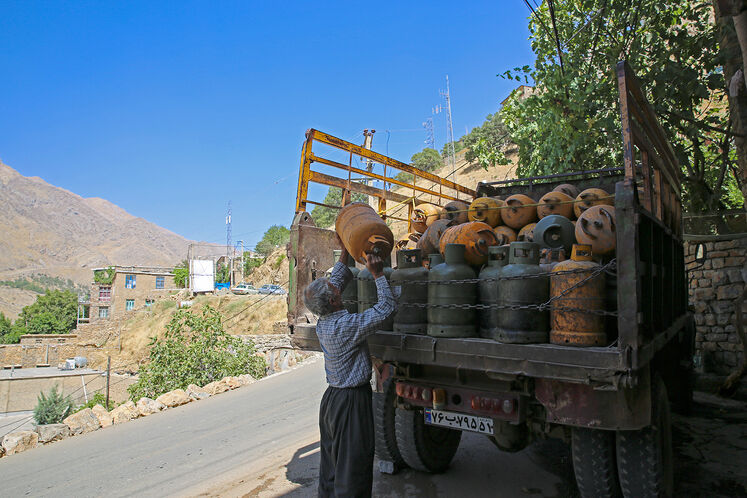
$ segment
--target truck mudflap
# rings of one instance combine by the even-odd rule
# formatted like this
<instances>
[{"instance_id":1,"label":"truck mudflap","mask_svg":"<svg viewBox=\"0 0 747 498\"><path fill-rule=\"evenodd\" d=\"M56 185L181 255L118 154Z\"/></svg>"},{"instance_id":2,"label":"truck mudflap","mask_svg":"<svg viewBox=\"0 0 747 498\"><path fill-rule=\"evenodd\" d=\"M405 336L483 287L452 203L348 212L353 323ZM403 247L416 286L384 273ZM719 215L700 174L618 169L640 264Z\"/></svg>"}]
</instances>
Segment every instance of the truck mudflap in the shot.
<instances>
[{"instance_id":1,"label":"truck mudflap","mask_svg":"<svg viewBox=\"0 0 747 498\"><path fill-rule=\"evenodd\" d=\"M565 382L547 379L535 379L535 397L546 409L546 421L552 423L580 427L613 430L637 430L650 425L651 413L650 378L649 368L644 368L639 372L637 388L621 388L617 390L595 388L593 385Z\"/></svg>"}]
</instances>

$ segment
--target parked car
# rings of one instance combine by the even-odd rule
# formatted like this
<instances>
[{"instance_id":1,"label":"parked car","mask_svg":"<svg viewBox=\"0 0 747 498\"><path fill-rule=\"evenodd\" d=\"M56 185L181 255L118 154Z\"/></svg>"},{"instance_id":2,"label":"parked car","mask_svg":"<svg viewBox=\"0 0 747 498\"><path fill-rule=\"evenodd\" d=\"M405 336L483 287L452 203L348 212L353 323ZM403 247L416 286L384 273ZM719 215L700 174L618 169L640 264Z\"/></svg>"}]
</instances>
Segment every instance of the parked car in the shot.
<instances>
[{"instance_id":1,"label":"parked car","mask_svg":"<svg viewBox=\"0 0 747 498\"><path fill-rule=\"evenodd\" d=\"M231 290L232 293L237 294L244 295L257 294L258 290L251 284L245 283L240 283L233 287Z\"/></svg>"},{"instance_id":2,"label":"parked car","mask_svg":"<svg viewBox=\"0 0 747 498\"><path fill-rule=\"evenodd\" d=\"M272 284L266 284L259 288L259 294L272 294L283 295L287 293L283 288L278 285Z\"/></svg>"}]
</instances>

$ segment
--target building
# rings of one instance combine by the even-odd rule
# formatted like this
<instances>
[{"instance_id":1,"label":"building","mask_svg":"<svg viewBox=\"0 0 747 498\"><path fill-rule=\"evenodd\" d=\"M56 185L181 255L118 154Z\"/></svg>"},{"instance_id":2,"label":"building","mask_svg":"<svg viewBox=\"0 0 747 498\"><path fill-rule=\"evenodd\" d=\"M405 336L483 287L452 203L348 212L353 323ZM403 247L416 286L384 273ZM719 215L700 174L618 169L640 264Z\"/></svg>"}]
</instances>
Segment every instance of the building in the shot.
<instances>
[{"instance_id":1,"label":"building","mask_svg":"<svg viewBox=\"0 0 747 498\"><path fill-rule=\"evenodd\" d=\"M94 269L94 281L91 286L91 292L88 317L91 323L98 321L125 316L129 312L146 309L156 300L167 296L173 291L177 290L174 280L173 267L115 266L114 267Z\"/></svg>"}]
</instances>

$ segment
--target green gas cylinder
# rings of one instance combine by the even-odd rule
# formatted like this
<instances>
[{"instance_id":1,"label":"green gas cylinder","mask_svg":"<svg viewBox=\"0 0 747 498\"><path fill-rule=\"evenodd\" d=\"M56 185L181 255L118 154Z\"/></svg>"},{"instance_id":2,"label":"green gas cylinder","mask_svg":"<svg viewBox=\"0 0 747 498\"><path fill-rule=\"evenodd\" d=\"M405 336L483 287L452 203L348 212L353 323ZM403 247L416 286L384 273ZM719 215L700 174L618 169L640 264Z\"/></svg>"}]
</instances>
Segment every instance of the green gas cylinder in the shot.
<instances>
[{"instance_id":1,"label":"green gas cylinder","mask_svg":"<svg viewBox=\"0 0 747 498\"><path fill-rule=\"evenodd\" d=\"M358 307L358 314L374 306L378 301L377 291L375 281L367 268L365 268L359 272L357 281ZM388 282L394 269L391 268L391 257L389 256L385 259L383 273ZM380 326L380 330L384 330L391 331L393 323L393 314Z\"/></svg>"},{"instance_id":2,"label":"green gas cylinder","mask_svg":"<svg viewBox=\"0 0 747 498\"><path fill-rule=\"evenodd\" d=\"M552 249L563 248L566 254L570 254L571 248L576 241L575 228L572 222L566 217L559 215L549 215L541 219L536 225L533 231L533 242L538 243L541 248L548 248Z\"/></svg>"},{"instance_id":3,"label":"green gas cylinder","mask_svg":"<svg viewBox=\"0 0 747 498\"><path fill-rule=\"evenodd\" d=\"M422 253L419 249L397 251L397 268L392 272L390 280L392 287L400 286L401 292L397 311L394 316L393 325L393 331L398 332L417 334L425 334L427 327L427 309L423 306L412 306L427 304L428 294L428 288L427 284L429 271L422 264Z\"/></svg>"},{"instance_id":4,"label":"green gas cylinder","mask_svg":"<svg viewBox=\"0 0 747 498\"><path fill-rule=\"evenodd\" d=\"M508 262L509 249L510 245L503 245L501 246L492 246L488 248L488 263L482 270L479 275L480 280L478 290L480 303L484 305L498 305L498 289L499 279L505 266ZM502 310L492 308L478 311L480 326L479 332L481 337L495 339L496 330L498 323L498 317Z\"/></svg>"},{"instance_id":5,"label":"green gas cylinder","mask_svg":"<svg viewBox=\"0 0 747 498\"><path fill-rule=\"evenodd\" d=\"M529 242L515 242L510 244L509 253L509 264L504 267L501 274L503 279L499 281L498 290L499 305L510 306L541 305L549 300L549 277L536 275L544 273L539 266L539 244ZM517 309L503 308L498 315L498 326L496 330L496 339L508 343L543 343L548 341L549 323L549 312L536 309Z\"/></svg>"},{"instance_id":6,"label":"green gas cylinder","mask_svg":"<svg viewBox=\"0 0 747 498\"><path fill-rule=\"evenodd\" d=\"M444 249L445 262L434 267L429 271L428 296L428 305L476 305L477 293L477 283L452 283L452 281L476 278L475 272L465 261L465 246L461 244L447 244ZM451 308L429 307L427 315L428 319L427 334L436 337L472 337L476 336L475 310L468 308Z\"/></svg>"},{"instance_id":7,"label":"green gas cylinder","mask_svg":"<svg viewBox=\"0 0 747 498\"><path fill-rule=\"evenodd\" d=\"M344 308L351 313L358 313L358 287L356 279L360 271L356 266L353 258L348 256L348 267L353 274L353 278L342 292L341 299L342 297ZM335 262L339 261L341 253L341 250L334 250L333 253Z\"/></svg>"},{"instance_id":8,"label":"green gas cylinder","mask_svg":"<svg viewBox=\"0 0 747 498\"><path fill-rule=\"evenodd\" d=\"M432 269L436 266L444 262L443 256L439 253L433 253L435 254L430 254L428 257L428 269Z\"/></svg>"}]
</instances>

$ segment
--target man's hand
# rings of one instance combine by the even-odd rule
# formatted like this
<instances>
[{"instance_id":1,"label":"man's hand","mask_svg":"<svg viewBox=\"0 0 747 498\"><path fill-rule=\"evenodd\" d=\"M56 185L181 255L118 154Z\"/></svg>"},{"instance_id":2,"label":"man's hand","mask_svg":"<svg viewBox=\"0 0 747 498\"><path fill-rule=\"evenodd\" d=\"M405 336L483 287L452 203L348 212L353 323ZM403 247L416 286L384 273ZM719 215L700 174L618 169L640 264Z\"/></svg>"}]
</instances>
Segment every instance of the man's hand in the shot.
<instances>
[{"instance_id":1,"label":"man's hand","mask_svg":"<svg viewBox=\"0 0 747 498\"><path fill-rule=\"evenodd\" d=\"M383 271L384 263L382 259L378 255L372 254L366 254L366 267L375 279L383 276Z\"/></svg>"}]
</instances>

